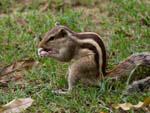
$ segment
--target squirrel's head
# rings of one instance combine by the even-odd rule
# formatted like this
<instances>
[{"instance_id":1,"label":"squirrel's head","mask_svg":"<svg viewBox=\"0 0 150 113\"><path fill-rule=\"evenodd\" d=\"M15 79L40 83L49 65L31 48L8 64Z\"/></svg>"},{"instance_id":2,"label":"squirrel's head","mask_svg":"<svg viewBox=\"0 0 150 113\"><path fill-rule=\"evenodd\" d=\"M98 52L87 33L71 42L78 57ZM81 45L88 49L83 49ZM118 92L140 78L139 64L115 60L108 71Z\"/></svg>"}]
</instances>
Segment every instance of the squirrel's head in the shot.
<instances>
[{"instance_id":1,"label":"squirrel's head","mask_svg":"<svg viewBox=\"0 0 150 113\"><path fill-rule=\"evenodd\" d=\"M57 25L55 27L45 34L45 35L40 42L38 46L38 52L39 56L47 57L51 57L56 59L60 61L69 61L73 58L76 46L75 42L69 38L72 34L72 31L66 27L65 26Z\"/></svg>"}]
</instances>

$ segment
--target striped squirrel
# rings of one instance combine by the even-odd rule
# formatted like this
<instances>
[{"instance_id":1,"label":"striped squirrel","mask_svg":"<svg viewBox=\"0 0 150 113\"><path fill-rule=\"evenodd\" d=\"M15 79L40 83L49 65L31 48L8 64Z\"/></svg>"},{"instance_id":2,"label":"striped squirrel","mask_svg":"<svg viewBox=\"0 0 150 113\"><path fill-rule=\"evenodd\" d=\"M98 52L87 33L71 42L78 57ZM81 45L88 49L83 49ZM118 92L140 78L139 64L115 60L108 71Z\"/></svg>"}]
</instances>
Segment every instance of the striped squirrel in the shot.
<instances>
[{"instance_id":1,"label":"striped squirrel","mask_svg":"<svg viewBox=\"0 0 150 113\"><path fill-rule=\"evenodd\" d=\"M60 25L56 25L53 29L46 33L42 40L40 42L38 46L38 55L42 57L50 57L63 62L68 62L73 61L73 63L69 66L67 74L68 76L68 89L65 91L59 90L55 90L54 93L65 94L70 92L74 87L77 83L79 81L80 81L87 85L99 85L101 79L105 78L106 77L113 77L118 78L124 75L126 75L130 73L137 65L150 65L150 53L148 52L136 54L132 55L125 60L110 71L106 72L107 60L107 58L105 46L102 40L99 35L93 32L84 32L78 33L71 30L68 27Z\"/></svg>"}]
</instances>

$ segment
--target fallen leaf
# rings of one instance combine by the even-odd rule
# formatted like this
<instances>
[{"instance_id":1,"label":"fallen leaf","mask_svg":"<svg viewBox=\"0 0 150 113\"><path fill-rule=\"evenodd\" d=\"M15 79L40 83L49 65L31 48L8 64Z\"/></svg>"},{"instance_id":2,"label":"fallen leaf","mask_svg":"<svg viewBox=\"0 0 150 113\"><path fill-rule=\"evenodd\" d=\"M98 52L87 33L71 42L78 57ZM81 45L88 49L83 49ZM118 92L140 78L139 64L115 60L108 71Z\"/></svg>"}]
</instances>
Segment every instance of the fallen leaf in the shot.
<instances>
[{"instance_id":1,"label":"fallen leaf","mask_svg":"<svg viewBox=\"0 0 150 113\"><path fill-rule=\"evenodd\" d=\"M26 70L31 69L33 67L34 67L38 66L39 62L34 60L35 59L24 59L26 60L22 60L12 63L11 65L7 66L0 70L0 86L5 87L9 86L8 85L8 83L13 82L14 82L14 84L19 86L20 88L24 88L24 87L26 83L26 81L24 79L24 75Z\"/></svg>"},{"instance_id":2,"label":"fallen leaf","mask_svg":"<svg viewBox=\"0 0 150 113\"><path fill-rule=\"evenodd\" d=\"M143 106L147 106L150 105L150 97L147 97L144 101L144 102Z\"/></svg>"},{"instance_id":3,"label":"fallen leaf","mask_svg":"<svg viewBox=\"0 0 150 113\"><path fill-rule=\"evenodd\" d=\"M120 108L126 111L132 109L133 108L137 108L135 109L141 108L145 106L149 106L150 104L150 97L147 98L143 101L145 102L140 102L136 105L134 105L130 103L116 104L111 105L116 109L119 109Z\"/></svg>"},{"instance_id":4,"label":"fallen leaf","mask_svg":"<svg viewBox=\"0 0 150 113\"><path fill-rule=\"evenodd\" d=\"M29 29L26 31L30 34L34 34L34 33L32 29Z\"/></svg>"},{"instance_id":5,"label":"fallen leaf","mask_svg":"<svg viewBox=\"0 0 150 113\"><path fill-rule=\"evenodd\" d=\"M19 18L15 21L22 26L24 26L29 22L27 20L20 18Z\"/></svg>"},{"instance_id":6,"label":"fallen leaf","mask_svg":"<svg viewBox=\"0 0 150 113\"><path fill-rule=\"evenodd\" d=\"M0 78L0 86L8 86L8 83L11 82L15 82L16 85L19 85L24 86L25 82L24 78L23 80L24 72L15 72L9 75L5 76L4 76Z\"/></svg>"},{"instance_id":7,"label":"fallen leaf","mask_svg":"<svg viewBox=\"0 0 150 113\"><path fill-rule=\"evenodd\" d=\"M12 64L7 66L0 70L0 78L5 75L9 74L16 71L20 71L24 69L29 69L33 67L33 66L37 66L39 63L40 62L33 60L35 59L24 59L26 60L22 60L12 63Z\"/></svg>"},{"instance_id":8,"label":"fallen leaf","mask_svg":"<svg viewBox=\"0 0 150 113\"><path fill-rule=\"evenodd\" d=\"M19 113L31 106L33 102L33 99L29 98L26 98L22 99L15 99L8 103L8 104L1 106L0 107L0 113Z\"/></svg>"},{"instance_id":9,"label":"fallen leaf","mask_svg":"<svg viewBox=\"0 0 150 113\"><path fill-rule=\"evenodd\" d=\"M49 5L50 4L46 3L45 4L40 10L40 12L43 12L48 10Z\"/></svg>"},{"instance_id":10,"label":"fallen leaf","mask_svg":"<svg viewBox=\"0 0 150 113\"><path fill-rule=\"evenodd\" d=\"M116 109L122 108L124 110L129 110L132 106L132 104L130 103L125 103L121 104L117 104L112 106Z\"/></svg>"}]
</instances>

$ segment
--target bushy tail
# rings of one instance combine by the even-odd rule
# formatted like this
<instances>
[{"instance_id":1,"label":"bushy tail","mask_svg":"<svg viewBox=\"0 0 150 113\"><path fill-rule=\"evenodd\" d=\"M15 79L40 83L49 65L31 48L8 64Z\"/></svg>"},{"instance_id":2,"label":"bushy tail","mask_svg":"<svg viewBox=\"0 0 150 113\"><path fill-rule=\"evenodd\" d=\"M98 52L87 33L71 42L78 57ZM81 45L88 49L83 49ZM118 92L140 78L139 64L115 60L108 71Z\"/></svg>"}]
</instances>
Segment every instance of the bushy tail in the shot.
<instances>
[{"instance_id":1,"label":"bushy tail","mask_svg":"<svg viewBox=\"0 0 150 113\"><path fill-rule=\"evenodd\" d=\"M137 66L141 65L145 66L149 66L150 68L150 52L142 52L144 53L140 53L134 54L129 57L125 60L119 64L113 69L111 71L107 72L106 77L112 77L119 78L125 75L129 75L133 69L134 70ZM150 72L149 73L150 75Z\"/></svg>"}]
</instances>

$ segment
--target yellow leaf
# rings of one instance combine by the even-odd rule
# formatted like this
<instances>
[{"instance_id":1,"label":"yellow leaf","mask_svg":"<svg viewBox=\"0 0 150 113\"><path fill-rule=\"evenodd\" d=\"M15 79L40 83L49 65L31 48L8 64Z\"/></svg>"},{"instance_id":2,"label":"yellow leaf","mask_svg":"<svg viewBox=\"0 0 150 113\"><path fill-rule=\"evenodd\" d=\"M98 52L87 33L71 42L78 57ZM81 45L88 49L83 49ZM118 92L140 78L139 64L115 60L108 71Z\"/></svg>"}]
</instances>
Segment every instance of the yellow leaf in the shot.
<instances>
[{"instance_id":1,"label":"yellow leaf","mask_svg":"<svg viewBox=\"0 0 150 113\"><path fill-rule=\"evenodd\" d=\"M124 110L129 110L133 105L130 103L124 103L122 104L115 104L112 106L116 109L122 108Z\"/></svg>"},{"instance_id":2,"label":"yellow leaf","mask_svg":"<svg viewBox=\"0 0 150 113\"><path fill-rule=\"evenodd\" d=\"M150 97L148 97L143 101L145 102L140 102L136 105L134 105L130 103L117 104L113 104L112 107L116 108L114 109L119 109L120 108L124 110L129 110L133 108L137 108L135 109L140 108L141 108L145 106L149 106L150 104Z\"/></svg>"},{"instance_id":3,"label":"yellow leaf","mask_svg":"<svg viewBox=\"0 0 150 113\"><path fill-rule=\"evenodd\" d=\"M150 97L147 97L144 101L144 102L143 106L147 106L150 105Z\"/></svg>"},{"instance_id":4,"label":"yellow leaf","mask_svg":"<svg viewBox=\"0 0 150 113\"><path fill-rule=\"evenodd\" d=\"M137 105L133 105L134 108L140 108L145 104L143 102L139 102Z\"/></svg>"}]
</instances>

